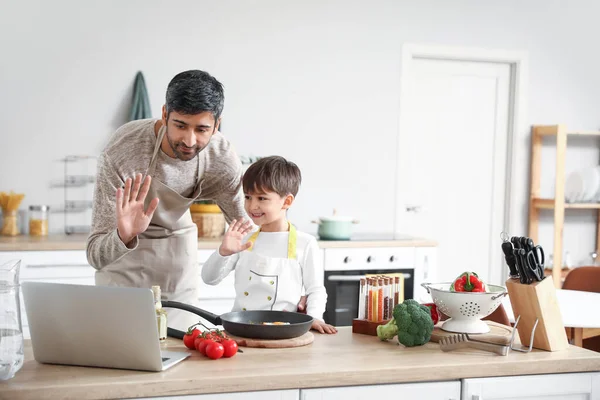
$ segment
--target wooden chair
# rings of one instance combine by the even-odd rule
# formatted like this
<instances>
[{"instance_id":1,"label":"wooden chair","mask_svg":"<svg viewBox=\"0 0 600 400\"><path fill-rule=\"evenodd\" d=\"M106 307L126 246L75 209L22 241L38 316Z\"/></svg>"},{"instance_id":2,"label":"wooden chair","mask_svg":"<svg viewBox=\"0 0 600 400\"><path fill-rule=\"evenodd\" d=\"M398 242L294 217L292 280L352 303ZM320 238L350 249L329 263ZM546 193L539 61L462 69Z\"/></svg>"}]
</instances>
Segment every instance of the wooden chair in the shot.
<instances>
[{"instance_id":1,"label":"wooden chair","mask_svg":"<svg viewBox=\"0 0 600 400\"><path fill-rule=\"evenodd\" d=\"M563 284L562 289L569 290L575 290L600 293L600 267L596 266L586 266L582 267L577 267L568 273ZM569 338L574 338L576 343L582 339L582 347L595 351L600 352L600 329L583 329L580 339L576 334L572 328L566 328ZM599 312L597 309L593 312Z\"/></svg>"},{"instance_id":2,"label":"wooden chair","mask_svg":"<svg viewBox=\"0 0 600 400\"><path fill-rule=\"evenodd\" d=\"M575 268L567 274L562 289L569 290L575 290L600 293L600 267L596 266L584 266L582 267Z\"/></svg>"}]
</instances>

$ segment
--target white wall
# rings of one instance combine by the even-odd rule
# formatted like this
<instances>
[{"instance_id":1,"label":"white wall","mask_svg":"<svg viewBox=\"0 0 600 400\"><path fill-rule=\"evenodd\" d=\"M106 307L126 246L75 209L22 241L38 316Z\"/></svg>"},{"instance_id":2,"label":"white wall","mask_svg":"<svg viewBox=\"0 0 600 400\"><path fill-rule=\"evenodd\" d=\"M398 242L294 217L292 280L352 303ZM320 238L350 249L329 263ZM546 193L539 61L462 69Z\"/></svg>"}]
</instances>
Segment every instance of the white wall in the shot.
<instances>
[{"instance_id":1,"label":"white wall","mask_svg":"<svg viewBox=\"0 0 600 400\"><path fill-rule=\"evenodd\" d=\"M176 73L188 69L205 69L214 75L227 87L223 130L241 155L280 154L300 164L305 181L290 217L302 230L317 231L309 221L334 209L362 220L356 228L364 232L391 232L393 228L395 155L397 137L401 47L404 42L525 50L529 52L529 124L565 124L574 129L600 129L600 60L597 27L600 3L592 0L562 1L394 0L340 1L165 1L151 0L86 2L68 1L0 1L0 26L0 190L14 190L27 194L23 205L44 203L59 207L63 191L49 188L51 182L61 177L62 165L54 161L68 154L98 154L113 131L126 120L134 75L140 69L145 75L154 116L159 116L167 83ZM591 211L567 212L566 247L578 260L594 249L595 217ZM567 170L598 163L597 143L588 138L575 143L568 156ZM553 147L548 145L544 154L543 194L552 196ZM541 245L553 248L549 213L542 226ZM55 216L51 222L53 231L62 231L61 217ZM528 177L523 176L520 185L527 191Z\"/></svg>"}]
</instances>

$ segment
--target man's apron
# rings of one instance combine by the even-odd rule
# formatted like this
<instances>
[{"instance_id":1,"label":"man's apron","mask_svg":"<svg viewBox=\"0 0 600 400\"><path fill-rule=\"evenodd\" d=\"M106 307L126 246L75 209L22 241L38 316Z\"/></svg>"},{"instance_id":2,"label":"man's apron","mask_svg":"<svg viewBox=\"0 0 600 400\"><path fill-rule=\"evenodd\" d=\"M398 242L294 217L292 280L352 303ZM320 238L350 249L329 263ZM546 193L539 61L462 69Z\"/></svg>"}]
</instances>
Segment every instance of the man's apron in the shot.
<instances>
[{"instance_id":1,"label":"man's apron","mask_svg":"<svg viewBox=\"0 0 600 400\"><path fill-rule=\"evenodd\" d=\"M235 268L235 280L236 300L232 311L257 310L272 310L297 311L297 306L302 294L302 268L297 259L297 235L296 228L289 224L288 258L280 258L268 257L257 254L251 248L241 253ZM249 242L254 243L261 231L257 231L249 238Z\"/></svg>"},{"instance_id":2,"label":"man's apron","mask_svg":"<svg viewBox=\"0 0 600 400\"><path fill-rule=\"evenodd\" d=\"M197 261L198 242L197 227L192 220L189 208L199 194L201 186L199 180L191 199L185 198L158 180L153 178L145 202L146 209L151 200L158 196L160 201L147 230L138 236L139 242L137 248L111 264L96 272L95 277L96 285L107 285L148 288L154 285L160 285L162 293L162 300L177 301L195 306L198 300L199 267ZM185 331L191 325L199 321L199 317L189 312L166 308L168 314L167 321L169 327ZM166 130L164 126L160 128L152 158L146 174L151 176L154 174L159 150Z\"/></svg>"}]
</instances>

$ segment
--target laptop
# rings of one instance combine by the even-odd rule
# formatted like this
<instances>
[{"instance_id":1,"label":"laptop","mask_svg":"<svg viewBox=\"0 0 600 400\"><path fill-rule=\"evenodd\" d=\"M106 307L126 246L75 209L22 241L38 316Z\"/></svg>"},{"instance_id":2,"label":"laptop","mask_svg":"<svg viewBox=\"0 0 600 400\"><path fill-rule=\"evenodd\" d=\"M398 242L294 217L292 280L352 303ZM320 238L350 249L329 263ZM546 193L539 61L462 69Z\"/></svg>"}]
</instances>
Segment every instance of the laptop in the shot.
<instances>
[{"instance_id":1,"label":"laptop","mask_svg":"<svg viewBox=\"0 0 600 400\"><path fill-rule=\"evenodd\" d=\"M22 286L34 357L37 362L44 363L150 371L164 371L188 357L190 353L162 351L160 347L152 289L67 284L36 282L23 282Z\"/></svg>"}]
</instances>

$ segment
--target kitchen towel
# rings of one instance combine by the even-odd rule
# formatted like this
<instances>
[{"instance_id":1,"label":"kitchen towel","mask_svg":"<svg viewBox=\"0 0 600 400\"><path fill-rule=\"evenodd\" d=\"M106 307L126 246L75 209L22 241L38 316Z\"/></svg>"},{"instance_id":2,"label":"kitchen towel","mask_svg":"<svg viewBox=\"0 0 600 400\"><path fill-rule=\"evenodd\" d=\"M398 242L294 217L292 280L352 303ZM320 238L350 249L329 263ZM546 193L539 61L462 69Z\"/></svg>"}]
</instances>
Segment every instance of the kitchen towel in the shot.
<instances>
[{"instance_id":1,"label":"kitchen towel","mask_svg":"<svg viewBox=\"0 0 600 400\"><path fill-rule=\"evenodd\" d=\"M130 121L142 119L151 118L151 112L149 100L144 78L142 73L140 70L136 75L135 79L132 106L130 113L129 120Z\"/></svg>"}]
</instances>

